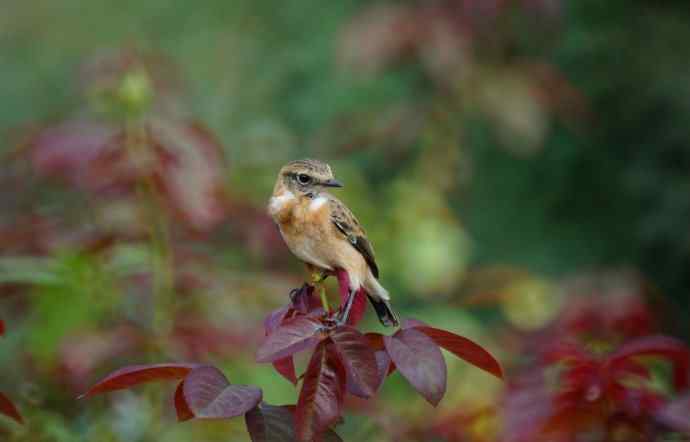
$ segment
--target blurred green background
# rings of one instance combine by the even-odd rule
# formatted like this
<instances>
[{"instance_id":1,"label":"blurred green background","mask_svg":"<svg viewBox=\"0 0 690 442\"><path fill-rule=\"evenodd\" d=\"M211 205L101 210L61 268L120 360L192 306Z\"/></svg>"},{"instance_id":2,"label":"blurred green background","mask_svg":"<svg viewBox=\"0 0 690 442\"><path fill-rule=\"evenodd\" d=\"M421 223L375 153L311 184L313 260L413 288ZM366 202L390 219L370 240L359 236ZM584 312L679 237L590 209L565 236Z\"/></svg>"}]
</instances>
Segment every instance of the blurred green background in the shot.
<instances>
[{"instance_id":1,"label":"blurred green background","mask_svg":"<svg viewBox=\"0 0 690 442\"><path fill-rule=\"evenodd\" d=\"M28 422L24 428L0 421L0 435L14 441L247 441L242 421L175 424L171 401L173 386L153 386L84 401L73 399L108 371L127 364L190 359L218 364L233 382L259 384L271 403L294 403L296 391L268 367L252 363L263 316L286 301L289 288L299 286L306 274L285 249L263 211L280 165L295 158L314 157L329 162L345 188L338 194L360 218L374 244L383 279L403 316L413 316L476 339L505 361L517 360L505 330L534 330L550 322L571 294L563 288L570 279L628 274L654 307L663 310L663 331L686 338L690 263L690 11L686 2L564 0L396 2L295 0L288 3L264 1L31 1L3 0L0 14L0 151L3 155L0 251L0 316L7 324L8 336L0 341L0 389L15 399ZM163 133L193 119L213 133L221 147L209 158L197 153L216 142L184 145L179 174L160 187L130 193L72 180L93 166L50 129L77 120L76 143L86 131L135 129L149 120L162 121ZM450 360L449 393L438 411L426 405L398 375L387 382L377 402L352 407L340 432L345 440L384 440L394 421L491 403L501 386L487 375ZM114 167L115 156L97 164L117 185L125 173ZM207 186L219 186L221 209L205 202ZM366 326L380 328L370 311ZM92 246L94 236L108 245Z\"/></svg>"}]
</instances>

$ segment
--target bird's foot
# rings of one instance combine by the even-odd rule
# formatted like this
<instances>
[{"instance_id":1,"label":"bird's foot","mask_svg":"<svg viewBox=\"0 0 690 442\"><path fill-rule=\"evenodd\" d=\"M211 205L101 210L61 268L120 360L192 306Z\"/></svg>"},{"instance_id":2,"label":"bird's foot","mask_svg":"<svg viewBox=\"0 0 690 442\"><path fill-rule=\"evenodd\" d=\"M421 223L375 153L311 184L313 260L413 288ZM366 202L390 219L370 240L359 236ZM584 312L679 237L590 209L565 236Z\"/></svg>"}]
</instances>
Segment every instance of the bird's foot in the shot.
<instances>
[{"instance_id":1,"label":"bird's foot","mask_svg":"<svg viewBox=\"0 0 690 442\"><path fill-rule=\"evenodd\" d=\"M347 325L348 319L344 314L338 314L334 320L333 321L336 327L341 327Z\"/></svg>"},{"instance_id":2,"label":"bird's foot","mask_svg":"<svg viewBox=\"0 0 690 442\"><path fill-rule=\"evenodd\" d=\"M339 312L336 317L335 321L338 326L343 326L347 324L356 293L356 292L351 291L348 296L348 297L344 306Z\"/></svg>"},{"instance_id":3,"label":"bird's foot","mask_svg":"<svg viewBox=\"0 0 690 442\"><path fill-rule=\"evenodd\" d=\"M312 273L311 278L313 283L318 285L322 283L327 279L329 275L324 271L322 272L316 272Z\"/></svg>"}]
</instances>

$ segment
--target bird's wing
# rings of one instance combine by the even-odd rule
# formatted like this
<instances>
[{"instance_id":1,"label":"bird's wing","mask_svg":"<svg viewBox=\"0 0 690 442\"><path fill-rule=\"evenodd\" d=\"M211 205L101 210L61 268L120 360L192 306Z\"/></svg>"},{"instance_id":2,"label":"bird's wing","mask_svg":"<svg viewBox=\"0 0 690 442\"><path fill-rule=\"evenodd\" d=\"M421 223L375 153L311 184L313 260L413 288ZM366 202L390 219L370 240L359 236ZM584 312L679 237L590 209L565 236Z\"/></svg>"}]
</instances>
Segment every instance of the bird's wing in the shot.
<instances>
[{"instance_id":1,"label":"bird's wing","mask_svg":"<svg viewBox=\"0 0 690 442\"><path fill-rule=\"evenodd\" d=\"M356 218L350 210L342 202L331 196L329 200L331 211L331 220L340 232L344 235L346 239L364 258L368 265L374 277L379 278L379 271L376 263L373 249L366 236L365 232Z\"/></svg>"}]
</instances>

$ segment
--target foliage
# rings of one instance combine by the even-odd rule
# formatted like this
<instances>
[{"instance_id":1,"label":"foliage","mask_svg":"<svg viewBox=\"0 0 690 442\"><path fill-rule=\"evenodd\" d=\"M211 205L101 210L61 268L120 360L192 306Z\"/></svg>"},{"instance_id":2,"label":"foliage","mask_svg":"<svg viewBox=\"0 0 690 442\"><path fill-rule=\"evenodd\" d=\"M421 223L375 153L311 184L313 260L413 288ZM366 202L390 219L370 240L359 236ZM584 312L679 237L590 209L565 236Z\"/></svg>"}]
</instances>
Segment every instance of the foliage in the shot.
<instances>
[{"instance_id":1,"label":"foliage","mask_svg":"<svg viewBox=\"0 0 690 442\"><path fill-rule=\"evenodd\" d=\"M312 285L305 284L301 289L293 291L290 304L269 314L264 323L267 337L257 352L257 362L272 362L277 372L297 384L293 358L297 352L314 349L307 368L300 377L302 385L296 406L287 406L291 413L277 413L279 408L262 402L262 390L256 387L232 385L218 368L196 364L161 364L125 367L112 373L89 389L84 396L124 389L153 380L181 379L173 398L178 420L201 419L224 419L245 415L247 427L253 441L287 441L340 440L331 428L341 420L346 393L368 399L374 396L385 380L395 369L399 370L412 386L435 407L446 392L446 366L437 343L456 355L501 378L502 371L497 361L481 347L465 338L412 321L390 337L376 333L362 334L352 326L338 324L338 312L327 311L327 304L320 307ZM339 270L339 281L349 280ZM342 291L350 290L341 286Z\"/></svg>"},{"instance_id":2,"label":"foliage","mask_svg":"<svg viewBox=\"0 0 690 442\"><path fill-rule=\"evenodd\" d=\"M0 439L12 442L133 442L207 440L297 440L326 427L322 440L507 442L514 441L681 441L689 433L687 375L690 152L687 61L690 17L685 2L528 0L500 1L344 1L296 0L283 8L268 0L206 0L196 3L79 1L41 2L7 2L0 17L2 66L0 207L0 316L9 324L0 353ZM327 160L346 187L339 193L366 226L396 309L409 318L401 329L384 335L358 293L348 325L335 326L310 286L300 288L299 265L288 252L263 208L279 167L290 159L311 156ZM348 281L342 271L326 282L330 305L342 303ZM73 400L106 372L113 375L96 384L89 400ZM495 380L503 371L475 342L484 344L503 364L505 383ZM175 380L167 401L155 380Z\"/></svg>"},{"instance_id":3,"label":"foliage","mask_svg":"<svg viewBox=\"0 0 690 442\"><path fill-rule=\"evenodd\" d=\"M16 407L14 404L4 393L0 392L0 413L11 418L20 423L24 422ZM0 320L0 336L4 335L5 329L4 321Z\"/></svg>"}]
</instances>

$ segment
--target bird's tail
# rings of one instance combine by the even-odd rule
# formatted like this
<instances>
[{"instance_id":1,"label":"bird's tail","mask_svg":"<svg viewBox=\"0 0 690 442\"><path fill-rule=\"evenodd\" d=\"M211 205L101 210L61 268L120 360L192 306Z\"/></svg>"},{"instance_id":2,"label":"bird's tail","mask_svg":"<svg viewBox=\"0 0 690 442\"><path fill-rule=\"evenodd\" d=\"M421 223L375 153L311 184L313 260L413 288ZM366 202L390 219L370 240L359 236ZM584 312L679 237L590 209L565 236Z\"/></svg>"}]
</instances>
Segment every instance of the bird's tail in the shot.
<instances>
[{"instance_id":1,"label":"bird's tail","mask_svg":"<svg viewBox=\"0 0 690 442\"><path fill-rule=\"evenodd\" d=\"M368 295L369 300L374 308L379 319L382 325L386 327L393 326L399 326L399 322L397 314L393 310L388 300L378 298Z\"/></svg>"}]
</instances>

